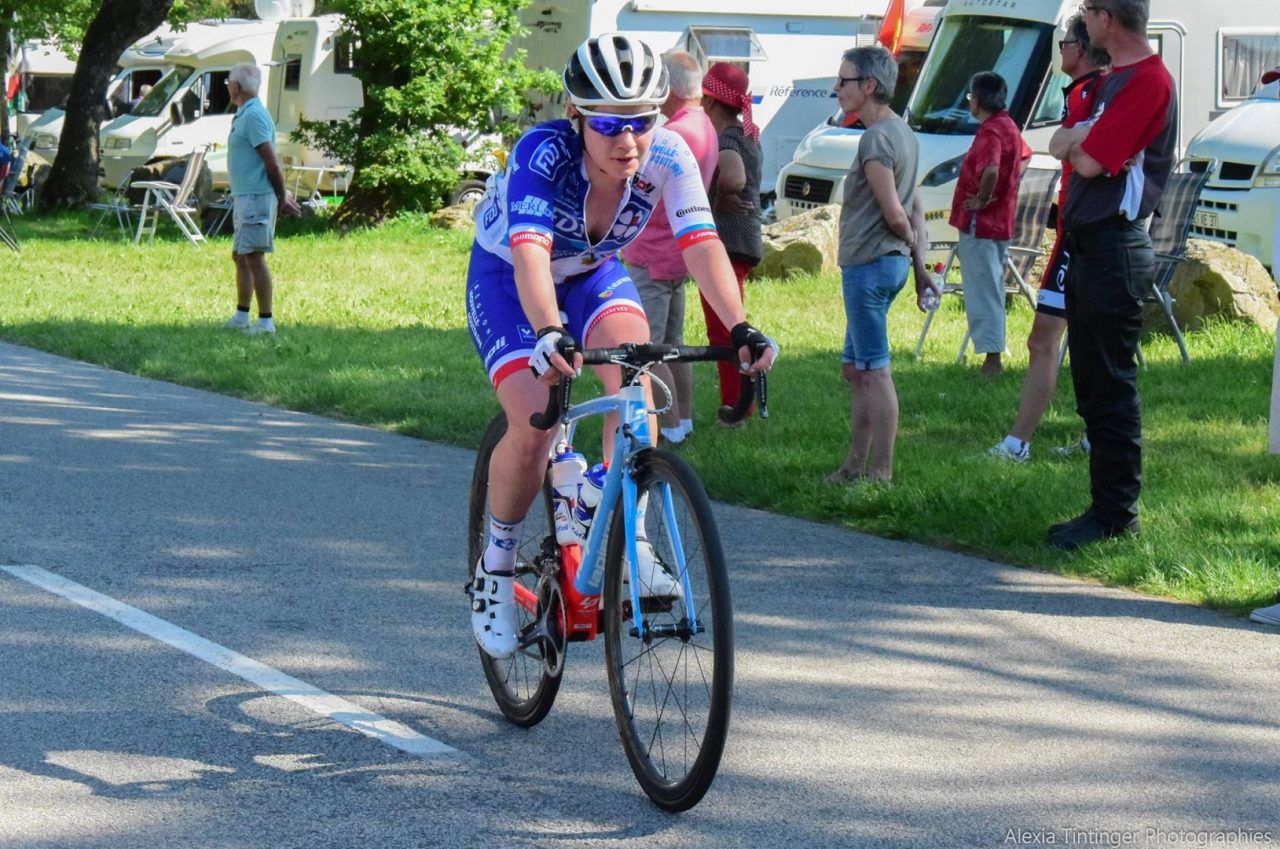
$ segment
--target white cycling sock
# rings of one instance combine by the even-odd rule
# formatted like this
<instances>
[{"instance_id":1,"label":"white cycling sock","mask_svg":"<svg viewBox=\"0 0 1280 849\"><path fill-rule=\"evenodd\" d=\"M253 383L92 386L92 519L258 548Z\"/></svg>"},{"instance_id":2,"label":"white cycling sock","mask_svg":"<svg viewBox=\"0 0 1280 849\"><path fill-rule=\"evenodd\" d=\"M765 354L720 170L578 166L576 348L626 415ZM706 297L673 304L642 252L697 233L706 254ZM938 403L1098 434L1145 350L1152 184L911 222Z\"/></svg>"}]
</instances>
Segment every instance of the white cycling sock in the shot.
<instances>
[{"instance_id":1,"label":"white cycling sock","mask_svg":"<svg viewBox=\"0 0 1280 849\"><path fill-rule=\"evenodd\" d=\"M1021 451L1024 446L1029 447L1029 442L1025 442L1009 434L1003 441L1003 445L1010 451L1016 453Z\"/></svg>"},{"instance_id":2,"label":"white cycling sock","mask_svg":"<svg viewBox=\"0 0 1280 849\"><path fill-rule=\"evenodd\" d=\"M692 419L687 419L683 418L679 420L679 428L683 431L683 435L687 437L689 435L693 432L693 423Z\"/></svg>"},{"instance_id":3,"label":"white cycling sock","mask_svg":"<svg viewBox=\"0 0 1280 849\"><path fill-rule=\"evenodd\" d=\"M514 572L518 544L523 523L523 518L513 521L502 520L490 513L489 540L483 558L483 569L491 574L510 574Z\"/></svg>"}]
</instances>

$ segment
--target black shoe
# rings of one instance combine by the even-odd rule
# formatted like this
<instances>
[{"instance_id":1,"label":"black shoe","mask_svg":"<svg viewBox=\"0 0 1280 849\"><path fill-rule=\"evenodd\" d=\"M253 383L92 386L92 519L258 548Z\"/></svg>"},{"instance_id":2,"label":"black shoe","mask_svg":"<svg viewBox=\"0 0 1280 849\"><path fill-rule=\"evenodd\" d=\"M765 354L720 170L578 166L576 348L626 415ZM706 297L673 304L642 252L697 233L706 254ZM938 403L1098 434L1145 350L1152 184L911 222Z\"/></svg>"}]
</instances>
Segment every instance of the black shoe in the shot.
<instances>
[{"instance_id":1,"label":"black shoe","mask_svg":"<svg viewBox=\"0 0 1280 849\"><path fill-rule=\"evenodd\" d=\"M1050 528L1047 538L1048 545L1068 551L1072 551L1084 545L1094 542L1126 535L1137 535L1140 531L1140 523L1137 517L1122 523L1111 523L1098 518L1091 509L1080 516L1068 522L1055 525Z\"/></svg>"}]
</instances>

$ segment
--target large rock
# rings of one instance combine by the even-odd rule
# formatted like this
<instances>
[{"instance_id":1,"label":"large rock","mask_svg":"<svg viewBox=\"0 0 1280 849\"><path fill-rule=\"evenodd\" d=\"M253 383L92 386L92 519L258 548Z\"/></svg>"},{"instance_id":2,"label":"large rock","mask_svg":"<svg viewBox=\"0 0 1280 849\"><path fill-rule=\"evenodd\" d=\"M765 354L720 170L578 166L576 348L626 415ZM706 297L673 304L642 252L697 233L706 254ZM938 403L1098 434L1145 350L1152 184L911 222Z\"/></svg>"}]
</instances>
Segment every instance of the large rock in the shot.
<instances>
[{"instance_id":1,"label":"large rock","mask_svg":"<svg viewBox=\"0 0 1280 849\"><path fill-rule=\"evenodd\" d=\"M443 229L460 230L472 228L474 224L473 215L474 203L449 206L444 207L430 214L428 221L431 226Z\"/></svg>"},{"instance_id":2,"label":"large rock","mask_svg":"<svg viewBox=\"0 0 1280 849\"><path fill-rule=\"evenodd\" d=\"M1175 270L1169 284L1169 291L1174 299L1174 314L1183 330L1193 330L1203 325L1206 319L1213 317L1234 321L1252 321L1270 333L1275 333L1280 313L1280 304L1275 283L1257 259L1217 242L1193 239L1187 242L1186 257ZM1149 308L1147 317L1154 328L1161 328L1164 320L1158 306Z\"/></svg>"},{"instance_id":3,"label":"large rock","mask_svg":"<svg viewBox=\"0 0 1280 849\"><path fill-rule=\"evenodd\" d=\"M764 257L752 274L779 279L799 274L810 274L837 270L840 207L836 205L824 205L763 228Z\"/></svg>"}]
</instances>

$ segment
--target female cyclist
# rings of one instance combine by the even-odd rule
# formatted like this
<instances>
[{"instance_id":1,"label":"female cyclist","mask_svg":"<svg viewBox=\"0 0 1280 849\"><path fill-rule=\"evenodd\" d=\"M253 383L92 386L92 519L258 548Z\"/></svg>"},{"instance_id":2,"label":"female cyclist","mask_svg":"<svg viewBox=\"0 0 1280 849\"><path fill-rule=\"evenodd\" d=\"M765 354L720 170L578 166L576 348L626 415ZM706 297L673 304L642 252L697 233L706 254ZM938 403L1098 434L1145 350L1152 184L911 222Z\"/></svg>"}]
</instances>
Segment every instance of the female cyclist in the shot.
<instances>
[{"instance_id":1,"label":"female cyclist","mask_svg":"<svg viewBox=\"0 0 1280 849\"><path fill-rule=\"evenodd\" d=\"M549 387L581 370L577 339L590 348L649 341L648 327L638 294L616 253L638 235L661 199L686 264L702 292L731 333L745 372L758 373L772 367L777 345L746 322L733 270L717 235L695 159L681 137L655 126L668 92L667 72L652 48L638 38L613 32L586 40L568 61L563 76L569 117L532 127L515 144L505 169L490 178L484 199L475 207L476 238L471 255L467 287L468 325L509 424L506 435L494 450L489 472L490 536L472 587L472 626L477 643L492 656L505 659L516 652L518 633L513 581L516 547L524 517L542 485L552 434L529 426L530 415L546 407ZM598 367L597 372L608 394L621 389L620 369ZM653 561L655 594L674 581Z\"/></svg>"}]
</instances>

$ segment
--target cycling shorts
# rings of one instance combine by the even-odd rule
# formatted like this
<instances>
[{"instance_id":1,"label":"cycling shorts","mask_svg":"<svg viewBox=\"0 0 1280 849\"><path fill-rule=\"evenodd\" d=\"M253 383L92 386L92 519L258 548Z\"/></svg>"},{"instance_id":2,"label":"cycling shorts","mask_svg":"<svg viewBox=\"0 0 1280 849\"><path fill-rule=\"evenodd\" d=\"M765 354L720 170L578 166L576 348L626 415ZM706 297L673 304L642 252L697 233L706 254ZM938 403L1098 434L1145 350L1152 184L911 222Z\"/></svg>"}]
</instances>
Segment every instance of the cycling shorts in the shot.
<instances>
[{"instance_id":1,"label":"cycling shorts","mask_svg":"<svg viewBox=\"0 0 1280 849\"><path fill-rule=\"evenodd\" d=\"M475 244L472 251L467 277L467 303L468 325L474 345L495 388L509 375L529 368L528 361L535 347L537 329L529 324L519 300L512 265ZM626 268L616 257L583 274L569 277L555 287L562 325L582 346L589 346L591 333L600 321L611 315L629 313L645 319L638 292Z\"/></svg>"},{"instance_id":2,"label":"cycling shorts","mask_svg":"<svg viewBox=\"0 0 1280 849\"><path fill-rule=\"evenodd\" d=\"M1059 228L1057 237L1052 248L1041 279L1036 311L1051 316L1065 319L1065 291L1067 282L1070 251L1063 245L1062 230Z\"/></svg>"}]
</instances>

